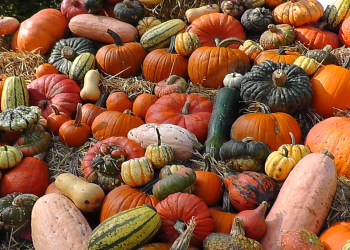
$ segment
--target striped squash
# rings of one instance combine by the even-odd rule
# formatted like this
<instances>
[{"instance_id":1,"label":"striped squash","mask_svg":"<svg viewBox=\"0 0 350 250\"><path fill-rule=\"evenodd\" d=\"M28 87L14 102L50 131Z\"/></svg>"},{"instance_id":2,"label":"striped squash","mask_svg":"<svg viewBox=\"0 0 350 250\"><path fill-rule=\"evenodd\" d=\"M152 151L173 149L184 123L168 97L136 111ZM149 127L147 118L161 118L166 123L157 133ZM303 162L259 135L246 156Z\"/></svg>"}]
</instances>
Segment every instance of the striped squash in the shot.
<instances>
[{"instance_id":1,"label":"striped squash","mask_svg":"<svg viewBox=\"0 0 350 250\"><path fill-rule=\"evenodd\" d=\"M29 94L26 85L25 81L23 78L16 76L11 76L13 77L8 77L5 81L1 97L1 110L3 111L10 108L15 108L19 106L29 106Z\"/></svg>"},{"instance_id":2,"label":"striped squash","mask_svg":"<svg viewBox=\"0 0 350 250\"><path fill-rule=\"evenodd\" d=\"M95 56L88 52L86 52L81 54L77 57L74 60L69 71L69 78L73 80L78 82L82 82L86 73L90 70L95 68Z\"/></svg>"},{"instance_id":3,"label":"striped squash","mask_svg":"<svg viewBox=\"0 0 350 250\"><path fill-rule=\"evenodd\" d=\"M161 225L161 218L154 208L148 205L144 205L126 210L111 217L99 224L93 231L90 236L88 246L88 250L129 250L136 249L150 240L158 231Z\"/></svg>"},{"instance_id":4,"label":"striped squash","mask_svg":"<svg viewBox=\"0 0 350 250\"><path fill-rule=\"evenodd\" d=\"M157 49L164 48L168 47L170 44L171 37L183 32L186 30L187 26L182 20L178 19L172 19L170 20L155 26L150 29L144 33L144 34L141 38L140 42L145 49L145 50L150 51Z\"/></svg>"},{"instance_id":5,"label":"striped squash","mask_svg":"<svg viewBox=\"0 0 350 250\"><path fill-rule=\"evenodd\" d=\"M332 30L336 30L339 29L342 23L346 18L350 16L350 0L334 0L331 4L327 6L324 12L323 17L324 21L327 23L327 27Z\"/></svg>"}]
</instances>

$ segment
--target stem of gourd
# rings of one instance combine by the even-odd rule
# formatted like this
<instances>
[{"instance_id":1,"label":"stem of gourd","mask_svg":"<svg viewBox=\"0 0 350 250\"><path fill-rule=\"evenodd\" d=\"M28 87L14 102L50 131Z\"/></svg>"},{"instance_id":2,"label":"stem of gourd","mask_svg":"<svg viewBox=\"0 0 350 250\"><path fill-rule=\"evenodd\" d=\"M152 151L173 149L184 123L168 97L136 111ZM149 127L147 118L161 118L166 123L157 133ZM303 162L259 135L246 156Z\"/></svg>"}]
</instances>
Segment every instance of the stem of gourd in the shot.
<instances>
[{"instance_id":1,"label":"stem of gourd","mask_svg":"<svg viewBox=\"0 0 350 250\"><path fill-rule=\"evenodd\" d=\"M192 217L185 231L176 239L172 245L169 250L183 250L188 249L188 247L190 243L190 241L193 236L193 232L196 225L196 222L194 217Z\"/></svg>"},{"instance_id":2,"label":"stem of gourd","mask_svg":"<svg viewBox=\"0 0 350 250\"><path fill-rule=\"evenodd\" d=\"M131 1L127 0L124 0L123 3L127 8L131 8L132 6L132 5Z\"/></svg>"},{"instance_id":3,"label":"stem of gourd","mask_svg":"<svg viewBox=\"0 0 350 250\"><path fill-rule=\"evenodd\" d=\"M50 105L50 106L53 110L56 116L57 115L61 115L58 109L55 105Z\"/></svg>"},{"instance_id":4,"label":"stem of gourd","mask_svg":"<svg viewBox=\"0 0 350 250\"><path fill-rule=\"evenodd\" d=\"M76 114L74 123L72 124L78 127L81 126L82 113L81 109L82 105L81 103L78 103L77 106Z\"/></svg>"},{"instance_id":5,"label":"stem of gourd","mask_svg":"<svg viewBox=\"0 0 350 250\"><path fill-rule=\"evenodd\" d=\"M189 101L186 101L181 111L181 114L184 115L188 115L189 113L189 109L188 111L190 103Z\"/></svg>"},{"instance_id":6,"label":"stem of gourd","mask_svg":"<svg viewBox=\"0 0 350 250\"><path fill-rule=\"evenodd\" d=\"M234 219L230 233L231 236L234 237L238 236L240 235L245 236L244 223L242 218L238 216L237 215Z\"/></svg>"},{"instance_id":7,"label":"stem of gourd","mask_svg":"<svg viewBox=\"0 0 350 250\"><path fill-rule=\"evenodd\" d=\"M160 133L158 128L156 126L155 130L156 128L157 137L158 147L162 146L161 145L161 138Z\"/></svg>"},{"instance_id":8,"label":"stem of gourd","mask_svg":"<svg viewBox=\"0 0 350 250\"><path fill-rule=\"evenodd\" d=\"M286 81L287 77L286 73L281 69L278 69L274 71L272 75L272 81L273 81L275 85L279 86L283 86Z\"/></svg>"},{"instance_id":9,"label":"stem of gourd","mask_svg":"<svg viewBox=\"0 0 350 250\"><path fill-rule=\"evenodd\" d=\"M269 24L268 27L267 27L270 32L275 33L278 31L278 27L277 29L276 25L272 24Z\"/></svg>"},{"instance_id":10,"label":"stem of gourd","mask_svg":"<svg viewBox=\"0 0 350 250\"><path fill-rule=\"evenodd\" d=\"M70 59L74 58L75 54L74 50L70 47L68 46L64 46L61 51L61 54L64 58L69 60Z\"/></svg>"},{"instance_id":11,"label":"stem of gourd","mask_svg":"<svg viewBox=\"0 0 350 250\"><path fill-rule=\"evenodd\" d=\"M121 38L117 33L110 29L107 29L107 32L113 39L116 47L122 46L124 45Z\"/></svg>"},{"instance_id":12,"label":"stem of gourd","mask_svg":"<svg viewBox=\"0 0 350 250\"><path fill-rule=\"evenodd\" d=\"M294 134L291 132L289 132L289 134L291 137L292 141L292 145L295 145L296 143Z\"/></svg>"},{"instance_id":13,"label":"stem of gourd","mask_svg":"<svg viewBox=\"0 0 350 250\"><path fill-rule=\"evenodd\" d=\"M237 43L243 44L244 42L245 41L236 37L229 37L231 38L227 38L223 40L218 43L216 43L216 46L219 47L227 47L232 44Z\"/></svg>"},{"instance_id":14,"label":"stem of gourd","mask_svg":"<svg viewBox=\"0 0 350 250\"><path fill-rule=\"evenodd\" d=\"M252 137L244 137L246 138L242 139L242 142L247 143L254 141L254 138Z\"/></svg>"}]
</instances>

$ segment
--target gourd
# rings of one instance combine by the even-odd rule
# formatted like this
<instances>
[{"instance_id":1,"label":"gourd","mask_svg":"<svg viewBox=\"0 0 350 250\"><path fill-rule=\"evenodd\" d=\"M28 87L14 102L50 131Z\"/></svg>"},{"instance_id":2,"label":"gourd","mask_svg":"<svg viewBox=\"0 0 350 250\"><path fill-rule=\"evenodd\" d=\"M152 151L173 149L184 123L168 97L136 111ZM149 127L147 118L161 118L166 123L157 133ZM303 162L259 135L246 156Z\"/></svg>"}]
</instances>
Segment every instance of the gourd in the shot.
<instances>
[{"instance_id":1,"label":"gourd","mask_svg":"<svg viewBox=\"0 0 350 250\"><path fill-rule=\"evenodd\" d=\"M154 89L155 96L158 98L163 97L161 96L169 94L174 93L186 93L187 89L188 89L188 85L187 81L183 78L177 75L172 75L168 77L168 78L157 83Z\"/></svg>"},{"instance_id":2,"label":"gourd","mask_svg":"<svg viewBox=\"0 0 350 250\"><path fill-rule=\"evenodd\" d=\"M71 199L74 203L76 207L85 212L90 212L95 211L99 209L104 198L105 194L102 188L98 185L93 183L89 183L74 175L70 173L63 173L58 175L55 181L55 185L58 190L64 195Z\"/></svg>"},{"instance_id":3,"label":"gourd","mask_svg":"<svg viewBox=\"0 0 350 250\"><path fill-rule=\"evenodd\" d=\"M31 227L33 244L36 250L59 249L69 249L76 250L87 249L88 239L92 231L87 221L79 209L74 204L71 200L63 195L55 193L50 193L39 198L33 207L31 219Z\"/></svg>"},{"instance_id":4,"label":"gourd","mask_svg":"<svg viewBox=\"0 0 350 250\"><path fill-rule=\"evenodd\" d=\"M115 5L113 12L116 18L124 22L132 24L135 24L144 17L145 11L144 5L141 2L137 0L123 0Z\"/></svg>"},{"instance_id":5,"label":"gourd","mask_svg":"<svg viewBox=\"0 0 350 250\"><path fill-rule=\"evenodd\" d=\"M98 71L94 69L90 69L92 70L87 71L84 77L84 83L83 87L80 92L80 97L83 99L81 100L95 102L100 98L101 92L98 86L100 81L100 75Z\"/></svg>"},{"instance_id":6,"label":"gourd","mask_svg":"<svg viewBox=\"0 0 350 250\"><path fill-rule=\"evenodd\" d=\"M84 52L74 59L69 71L69 78L77 82L81 82L84 78L86 73L90 70L95 68L95 56L92 54L88 52Z\"/></svg>"},{"instance_id":7,"label":"gourd","mask_svg":"<svg viewBox=\"0 0 350 250\"><path fill-rule=\"evenodd\" d=\"M35 106L19 106L16 108L10 108L0 113L0 129L7 131L15 132L24 130L25 129L39 120L41 113L41 111L39 107Z\"/></svg>"},{"instance_id":8,"label":"gourd","mask_svg":"<svg viewBox=\"0 0 350 250\"><path fill-rule=\"evenodd\" d=\"M152 16L147 16L138 21L138 23L136 27L138 31L140 37L142 37L145 32L151 28L161 23L161 20L158 19Z\"/></svg>"},{"instance_id":9,"label":"gourd","mask_svg":"<svg viewBox=\"0 0 350 250\"><path fill-rule=\"evenodd\" d=\"M18 20L14 17L5 16L1 16L0 19L0 36L5 35L7 35L15 33L18 28L19 28L20 24Z\"/></svg>"},{"instance_id":10,"label":"gourd","mask_svg":"<svg viewBox=\"0 0 350 250\"><path fill-rule=\"evenodd\" d=\"M1 96L1 111L3 111L7 109L12 108L12 109L22 105L27 106L29 106L29 95L24 78L16 76L14 76L6 78L5 82L3 86L3 90Z\"/></svg>"},{"instance_id":11,"label":"gourd","mask_svg":"<svg viewBox=\"0 0 350 250\"><path fill-rule=\"evenodd\" d=\"M189 23L191 23L196 19L206 14L215 13L220 13L220 6L217 4L210 4L201 7L195 8L191 8L187 10L186 9L185 16L186 18Z\"/></svg>"},{"instance_id":12,"label":"gourd","mask_svg":"<svg viewBox=\"0 0 350 250\"><path fill-rule=\"evenodd\" d=\"M5 146L0 146L0 169L7 169L12 168L16 166L22 161L23 155L21 151L15 147L7 145L3 145Z\"/></svg>"},{"instance_id":13,"label":"gourd","mask_svg":"<svg viewBox=\"0 0 350 250\"><path fill-rule=\"evenodd\" d=\"M282 46L287 46L291 44L292 44L296 37L293 26L292 26L288 24L269 24L266 31L263 32L260 37L259 42L266 50L271 49L277 49Z\"/></svg>"},{"instance_id":14,"label":"gourd","mask_svg":"<svg viewBox=\"0 0 350 250\"><path fill-rule=\"evenodd\" d=\"M224 88L225 87L234 88L238 90L240 90L242 79L243 81L243 75L239 73L235 72L227 74L224 78L223 81Z\"/></svg>"},{"instance_id":15,"label":"gourd","mask_svg":"<svg viewBox=\"0 0 350 250\"><path fill-rule=\"evenodd\" d=\"M151 181L153 181L152 180L154 176L154 170L151 162L149 158L145 157L141 157L139 158L133 159L125 161L121 164L121 177L124 183L132 187L140 187L145 185Z\"/></svg>"},{"instance_id":16,"label":"gourd","mask_svg":"<svg viewBox=\"0 0 350 250\"><path fill-rule=\"evenodd\" d=\"M306 73L308 76L312 76L321 65L315 59L304 56L300 56L294 61L293 65L294 64L304 69Z\"/></svg>"},{"instance_id":17,"label":"gourd","mask_svg":"<svg viewBox=\"0 0 350 250\"><path fill-rule=\"evenodd\" d=\"M241 18L241 22L244 28L251 34L255 34L259 35L264 32L267 28L269 24L273 23L273 19L270 10L266 8L262 7L253 7L255 8L248 9L244 12ZM243 4L245 3L243 0ZM265 0L262 1L265 2Z\"/></svg>"},{"instance_id":18,"label":"gourd","mask_svg":"<svg viewBox=\"0 0 350 250\"><path fill-rule=\"evenodd\" d=\"M27 128L27 129L23 131L18 139L14 145L17 148L22 152L24 157L33 156L40 153L44 151L49 147L51 142L52 136L49 132L44 132L39 130L35 130Z\"/></svg>"},{"instance_id":19,"label":"gourd","mask_svg":"<svg viewBox=\"0 0 350 250\"><path fill-rule=\"evenodd\" d=\"M276 250L280 250L281 235L292 228L309 230L314 233L318 234L325 220L331 205L333 197L336 191L337 185L337 174L336 167L331 157L328 156L326 150L321 153L311 153L300 160L290 173L284 182L274 203L266 218L267 228L266 232L260 241L265 249Z\"/></svg>"},{"instance_id":20,"label":"gourd","mask_svg":"<svg viewBox=\"0 0 350 250\"><path fill-rule=\"evenodd\" d=\"M327 25L327 29L337 31L335 30L339 30L340 27L344 20L346 20L350 15L350 8L349 1L347 0L335 0L329 5L327 5L323 14L323 19L326 21Z\"/></svg>"}]
</instances>

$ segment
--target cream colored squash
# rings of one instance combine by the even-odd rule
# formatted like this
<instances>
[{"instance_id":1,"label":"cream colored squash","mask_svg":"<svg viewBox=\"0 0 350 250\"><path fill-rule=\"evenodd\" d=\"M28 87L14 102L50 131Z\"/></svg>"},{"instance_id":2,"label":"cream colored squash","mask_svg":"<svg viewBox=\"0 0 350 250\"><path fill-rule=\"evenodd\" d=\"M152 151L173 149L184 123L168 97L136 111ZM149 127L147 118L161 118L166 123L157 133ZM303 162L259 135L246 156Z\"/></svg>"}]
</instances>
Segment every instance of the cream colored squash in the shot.
<instances>
[{"instance_id":1,"label":"cream colored squash","mask_svg":"<svg viewBox=\"0 0 350 250\"><path fill-rule=\"evenodd\" d=\"M189 23L191 23L196 19L203 15L213 13L220 13L220 6L217 4L209 4L211 5L207 5L197 8L193 8L189 9L185 12L185 16L187 19Z\"/></svg>"},{"instance_id":2,"label":"cream colored squash","mask_svg":"<svg viewBox=\"0 0 350 250\"><path fill-rule=\"evenodd\" d=\"M83 87L80 92L80 97L83 99L81 100L95 102L100 98L101 92L99 88L100 76L99 72L95 69L91 69L85 74L84 79L84 83Z\"/></svg>"}]
</instances>

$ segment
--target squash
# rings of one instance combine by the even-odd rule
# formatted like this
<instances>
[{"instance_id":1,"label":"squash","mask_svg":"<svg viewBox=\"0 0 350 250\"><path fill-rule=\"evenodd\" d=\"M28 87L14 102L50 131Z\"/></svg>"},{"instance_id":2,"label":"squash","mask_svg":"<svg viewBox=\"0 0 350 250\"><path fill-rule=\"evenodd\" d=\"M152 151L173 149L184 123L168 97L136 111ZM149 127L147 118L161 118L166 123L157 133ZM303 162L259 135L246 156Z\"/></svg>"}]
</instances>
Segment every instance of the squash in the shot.
<instances>
[{"instance_id":1,"label":"squash","mask_svg":"<svg viewBox=\"0 0 350 250\"><path fill-rule=\"evenodd\" d=\"M335 194L337 186L337 174L336 167L332 159L327 153L328 151L320 153L311 153L300 160L290 173L282 186L277 197L266 218L267 228L265 235L261 238L260 242L265 249L274 250L280 250L281 236L287 231L291 229L306 229L318 235L325 220L332 203L332 199Z\"/></svg>"},{"instance_id":2,"label":"squash","mask_svg":"<svg viewBox=\"0 0 350 250\"><path fill-rule=\"evenodd\" d=\"M327 24L327 29L330 30L335 31L339 30L340 27L344 20L346 20L350 15L350 4L349 0L333 0L325 9L323 14L323 18L324 20Z\"/></svg>"},{"instance_id":3,"label":"squash","mask_svg":"<svg viewBox=\"0 0 350 250\"><path fill-rule=\"evenodd\" d=\"M11 76L13 77L8 77L5 81L3 88L3 90L1 96L1 111L3 111L10 108L16 108L16 107L24 105L25 106L29 106L29 95L24 78L16 76Z\"/></svg>"},{"instance_id":4,"label":"squash","mask_svg":"<svg viewBox=\"0 0 350 250\"><path fill-rule=\"evenodd\" d=\"M51 193L39 198L35 204L32 211L31 224L32 238L33 244L36 250L59 249L67 249L76 250L87 249L88 239L92 231L87 221L81 212L70 199L62 195L55 193Z\"/></svg>"},{"instance_id":5,"label":"squash","mask_svg":"<svg viewBox=\"0 0 350 250\"><path fill-rule=\"evenodd\" d=\"M62 173L56 178L55 183L56 188L64 195L71 199L74 203L76 207L85 212L90 212L98 210L105 196L103 189L98 185L93 183L89 183L78 177L70 173Z\"/></svg>"},{"instance_id":6,"label":"squash","mask_svg":"<svg viewBox=\"0 0 350 250\"><path fill-rule=\"evenodd\" d=\"M219 90L216 95L214 102L213 110L209 121L207 139L204 145L203 153L210 153L214 158L218 160L220 158L219 151L223 143L229 141L230 137L230 133L233 122L238 118L240 95L239 91L233 88L224 87Z\"/></svg>"},{"instance_id":7,"label":"squash","mask_svg":"<svg viewBox=\"0 0 350 250\"><path fill-rule=\"evenodd\" d=\"M187 10L186 9L185 16L186 18L189 23L191 23L196 19L203 15L213 13L220 13L220 6L217 4L210 4L201 7L195 8L191 8Z\"/></svg>"},{"instance_id":8,"label":"squash","mask_svg":"<svg viewBox=\"0 0 350 250\"><path fill-rule=\"evenodd\" d=\"M136 28L130 24L120 21L115 18L90 14L81 14L72 18L69 23L69 28L74 35L105 43L111 44L114 42L112 37L106 32L108 28L112 30L119 35L124 43L131 42L135 41L137 36L138 32Z\"/></svg>"},{"instance_id":9,"label":"squash","mask_svg":"<svg viewBox=\"0 0 350 250\"><path fill-rule=\"evenodd\" d=\"M144 205L126 210L111 217L104 221L95 228L91 234L89 239L88 250L109 249L122 249L129 250L136 249L151 239L159 230L162 221L160 216L152 206Z\"/></svg>"},{"instance_id":10,"label":"squash","mask_svg":"<svg viewBox=\"0 0 350 250\"><path fill-rule=\"evenodd\" d=\"M41 113L41 111L39 107L35 106L25 106L21 105L23 106L19 106L16 108L10 108L0 113L0 129L2 130L9 131L13 132L22 131L38 121L40 117Z\"/></svg>"},{"instance_id":11,"label":"squash","mask_svg":"<svg viewBox=\"0 0 350 250\"><path fill-rule=\"evenodd\" d=\"M95 68L95 56L92 54L88 52L84 52L74 59L69 71L69 78L79 83L79 82L83 81L84 78L86 73L90 70Z\"/></svg>"},{"instance_id":12,"label":"squash","mask_svg":"<svg viewBox=\"0 0 350 250\"><path fill-rule=\"evenodd\" d=\"M90 69L92 70L87 71L84 77L84 83L83 87L80 92L80 97L83 99L81 100L95 102L100 98L101 92L98 86L99 86L100 79L100 75L98 71L94 69Z\"/></svg>"}]
</instances>

